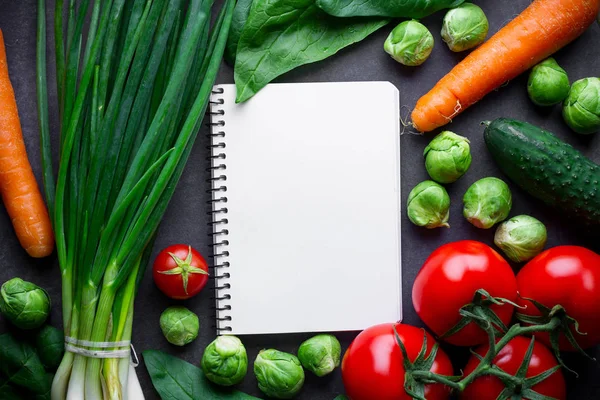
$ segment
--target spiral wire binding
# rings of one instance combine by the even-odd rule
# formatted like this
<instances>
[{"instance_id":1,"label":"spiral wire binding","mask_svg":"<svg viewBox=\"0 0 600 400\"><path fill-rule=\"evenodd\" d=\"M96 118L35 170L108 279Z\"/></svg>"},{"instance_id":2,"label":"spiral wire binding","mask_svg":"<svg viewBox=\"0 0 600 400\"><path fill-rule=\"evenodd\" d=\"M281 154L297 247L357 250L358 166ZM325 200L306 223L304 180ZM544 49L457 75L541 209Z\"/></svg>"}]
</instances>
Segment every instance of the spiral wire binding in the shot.
<instances>
[{"instance_id":1,"label":"spiral wire binding","mask_svg":"<svg viewBox=\"0 0 600 400\"><path fill-rule=\"evenodd\" d=\"M224 91L223 87L214 86L210 102L210 124L211 128L210 139L210 164L209 168L210 174L208 181L210 185L209 192L211 196L210 203L212 209L208 213L211 217L209 224L211 228L210 234L213 238L213 259L216 320L216 331L220 334L233 331L230 323L233 319L229 313L231 309L230 301L231 297L230 291L229 250L227 209L226 184L227 179L225 162L226 156L225 150L226 146L225 139L226 134L224 130L225 123L224 119L225 111L221 108L224 103L223 95Z\"/></svg>"}]
</instances>

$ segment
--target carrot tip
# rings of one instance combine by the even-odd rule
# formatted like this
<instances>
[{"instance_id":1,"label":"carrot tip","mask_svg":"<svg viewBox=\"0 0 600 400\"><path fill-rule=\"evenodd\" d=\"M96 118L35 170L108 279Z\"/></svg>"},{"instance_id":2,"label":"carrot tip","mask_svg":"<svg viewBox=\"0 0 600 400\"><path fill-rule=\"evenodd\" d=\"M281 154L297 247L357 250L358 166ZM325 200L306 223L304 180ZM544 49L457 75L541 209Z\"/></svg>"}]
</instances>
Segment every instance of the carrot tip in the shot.
<instances>
[{"instance_id":1,"label":"carrot tip","mask_svg":"<svg viewBox=\"0 0 600 400\"><path fill-rule=\"evenodd\" d=\"M25 249L29 256L33 257L34 258L42 258L50 256L53 252L54 246L52 245L35 245L37 246L32 246L28 247Z\"/></svg>"}]
</instances>

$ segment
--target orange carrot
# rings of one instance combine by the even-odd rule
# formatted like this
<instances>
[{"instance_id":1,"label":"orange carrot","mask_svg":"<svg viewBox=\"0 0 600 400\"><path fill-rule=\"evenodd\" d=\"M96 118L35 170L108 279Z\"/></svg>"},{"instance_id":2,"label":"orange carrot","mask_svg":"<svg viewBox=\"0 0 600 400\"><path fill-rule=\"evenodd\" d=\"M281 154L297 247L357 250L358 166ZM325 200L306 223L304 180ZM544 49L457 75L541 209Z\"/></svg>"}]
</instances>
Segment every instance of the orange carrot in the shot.
<instances>
[{"instance_id":1,"label":"orange carrot","mask_svg":"<svg viewBox=\"0 0 600 400\"><path fill-rule=\"evenodd\" d=\"M446 124L454 117L495 89L529 69L578 37L593 23L600 8L600 0L535 0L528 8L457 65L418 101L412 113L412 122L416 129L422 132L427 132Z\"/></svg>"},{"instance_id":2,"label":"orange carrot","mask_svg":"<svg viewBox=\"0 0 600 400\"><path fill-rule=\"evenodd\" d=\"M20 243L30 256L38 258L47 256L52 253L54 245L54 238L51 224L46 207L28 159L22 133L14 92L9 78L6 54L2 32L0 29L0 192L5 207L10 217Z\"/></svg>"}]
</instances>

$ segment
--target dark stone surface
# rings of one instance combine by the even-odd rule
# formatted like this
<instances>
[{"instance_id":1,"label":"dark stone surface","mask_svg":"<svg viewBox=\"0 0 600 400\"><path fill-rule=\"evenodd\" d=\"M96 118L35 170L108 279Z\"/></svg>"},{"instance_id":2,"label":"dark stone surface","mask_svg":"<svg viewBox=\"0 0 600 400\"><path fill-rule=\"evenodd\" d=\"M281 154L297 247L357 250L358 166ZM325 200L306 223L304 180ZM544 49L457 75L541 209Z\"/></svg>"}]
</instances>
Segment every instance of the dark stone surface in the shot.
<instances>
[{"instance_id":1,"label":"dark stone surface","mask_svg":"<svg viewBox=\"0 0 600 400\"><path fill-rule=\"evenodd\" d=\"M411 304L411 286L416 274L426 257L441 244L462 239L477 239L492 245L493 230L483 231L472 227L461 215L461 196L472 182L486 176L502 176L485 148L480 121L503 117L522 119L549 129L600 163L600 141L597 136L583 137L570 132L562 121L559 106L544 111L533 106L526 94L526 76L521 76L493 93L459 117L448 128L471 139L474 160L471 170L456 183L447 187L452 199L451 229L425 230L411 225L403 212L403 254L404 322L417 325L421 324ZM443 12L423 20L437 40L430 60L418 68L406 68L396 63L382 51L382 45L392 26L387 27L360 43L323 62L300 68L282 77L280 81L290 82L390 80L400 88L403 118L407 115L417 100L465 54L452 54L441 40L439 34ZM38 181L41 177L35 92L35 58L36 0L0 0L0 29L4 31L12 81L16 92L26 144ZM170 244L179 242L191 244L204 254L210 254L204 203L207 198L204 168L207 151L206 135L200 135L190 160L162 224L155 247L155 253ZM158 323L160 313L173 302L158 292L148 272L137 298L134 331L134 343L138 352L148 349L161 349L198 365L204 347L215 338L208 290L184 304L200 315L202 333L194 343L184 348L171 347L163 338ZM60 279L57 262L54 256L44 260L33 260L20 248L4 209L0 205L0 282L18 276L47 288L53 300L52 324L60 326ZM511 184L515 201L511 215L531 214L547 224L549 235L548 246L567 244L587 245L599 251L597 239L581 234L577 226L559 218L559 213L545 207ZM600 28L595 24L582 37L558 53L555 58L568 72L572 81L597 74L600 61ZM427 178L421 152L433 135L418 136L406 134L402 136L402 177L403 203L411 187ZM578 380L568 376L569 399L596 399L600 397L600 366L580 356L566 356L568 362L581 374ZM530 0L478 1L490 19L490 34L495 32L528 5ZM305 388L297 399L328 400L343 392L340 371L320 380L308 374ZM257 336L243 338L252 360L260 349L270 347L293 352L309 334L274 336ZM142 363L138 372L147 399L158 399ZM453 356L456 373L464 366L466 351L444 346ZM254 395L260 395L251 371L240 388ZM231 68L223 66L218 82L225 83L233 81ZM340 338L345 349L354 334L341 334ZM7 321L0 319L0 331L7 330ZM600 351L594 348L591 353L599 358ZM55 93L51 90L51 102L55 104ZM327 288L321 288L323 296L327 296Z\"/></svg>"}]
</instances>

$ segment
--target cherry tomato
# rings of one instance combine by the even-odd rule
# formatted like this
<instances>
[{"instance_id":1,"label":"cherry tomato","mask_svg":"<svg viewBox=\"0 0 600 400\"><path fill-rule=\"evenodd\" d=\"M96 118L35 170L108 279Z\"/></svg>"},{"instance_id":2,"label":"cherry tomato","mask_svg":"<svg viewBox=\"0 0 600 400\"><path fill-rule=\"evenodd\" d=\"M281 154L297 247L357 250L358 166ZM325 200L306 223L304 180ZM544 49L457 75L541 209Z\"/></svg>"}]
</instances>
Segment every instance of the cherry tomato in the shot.
<instances>
[{"instance_id":1,"label":"cherry tomato","mask_svg":"<svg viewBox=\"0 0 600 400\"><path fill-rule=\"evenodd\" d=\"M420 352L424 337L424 330L409 325L388 323L374 326L362 331L351 344L344 356L342 363L342 375L347 394L351 400L408 400L413 399L404 391L404 372L402 351L395 339L393 328L395 326L400 339L406 348L409 357L413 362ZM440 374L449 376L453 374L453 369L449 358L442 350L438 349L431 371ZM450 392L448 388L440 384L433 384L425 386L425 397L429 400L441 400L449 398ZM427 333L427 356L430 353L435 341L431 336Z\"/></svg>"},{"instance_id":2,"label":"cherry tomato","mask_svg":"<svg viewBox=\"0 0 600 400\"><path fill-rule=\"evenodd\" d=\"M153 267L153 277L156 284L161 291L170 298L177 299L187 299L192 297L199 293L205 286L208 280L208 267L206 262L199 252L194 249L190 246L181 244L176 244L163 249L156 258Z\"/></svg>"},{"instance_id":3,"label":"cherry tomato","mask_svg":"<svg viewBox=\"0 0 600 400\"><path fill-rule=\"evenodd\" d=\"M415 309L418 315L436 335L441 336L455 326L463 318L458 314L461 307L472 302L476 290L485 289L491 296L503 298L515 302L517 297L517 288L515 276L509 264L494 249L480 242L467 240L451 243L441 246L430 255L419 272L413 285L412 298ZM452 344L462 346L471 346L486 343L487 333L472 322L453 335L443 339ZM510 321L515 308L510 304L490 306L506 326Z\"/></svg>"},{"instance_id":4,"label":"cherry tomato","mask_svg":"<svg viewBox=\"0 0 600 400\"><path fill-rule=\"evenodd\" d=\"M493 364L509 374L515 375L523 361L530 343L531 339L524 337L515 337L505 346L494 359ZM461 399L496 400L505 387L498 377L488 376L477 377L461 394ZM535 341L532 356L526 374L527 378L538 375L558 365L557 361L551 351L540 342ZM558 370L540 383L530 388L540 394L559 400L566 400L566 387L564 377L561 370ZM464 376L468 375L476 368L480 361L475 356L471 356L464 371ZM490 346L484 345L475 350L483 358Z\"/></svg>"},{"instance_id":5,"label":"cherry tomato","mask_svg":"<svg viewBox=\"0 0 600 400\"><path fill-rule=\"evenodd\" d=\"M564 307L568 315L579 322L579 331L587 334L581 335L574 332L575 339L582 348L588 348L600 343L600 255L582 247L576 246L559 246L547 250L537 256L524 266L517 276L517 284L520 297L517 304L528 307L518 312L529 315L540 315L539 310L529 301L523 298L533 299L549 308L559 305ZM574 350L562 334L558 343L561 350ZM549 346L549 335L540 333L536 335Z\"/></svg>"}]
</instances>

